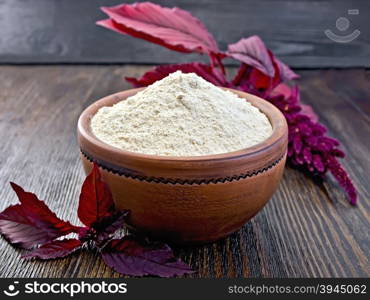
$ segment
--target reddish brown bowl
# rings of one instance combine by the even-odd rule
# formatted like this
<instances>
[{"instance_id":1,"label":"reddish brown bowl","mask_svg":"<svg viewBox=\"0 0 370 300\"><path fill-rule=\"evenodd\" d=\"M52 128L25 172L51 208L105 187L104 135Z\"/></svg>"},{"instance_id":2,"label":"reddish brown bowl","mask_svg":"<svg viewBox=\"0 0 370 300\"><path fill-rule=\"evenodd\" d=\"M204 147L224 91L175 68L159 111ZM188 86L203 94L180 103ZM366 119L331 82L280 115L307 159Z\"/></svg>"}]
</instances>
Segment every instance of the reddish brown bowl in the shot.
<instances>
[{"instance_id":1,"label":"reddish brown bowl","mask_svg":"<svg viewBox=\"0 0 370 300\"><path fill-rule=\"evenodd\" d=\"M78 122L78 142L80 147L82 162L86 173L90 172L93 161L99 164L103 178L111 188L114 200L118 209L130 209L131 213L129 221L135 228L153 236L177 243L202 243L217 240L237 230L266 204L276 189L282 176L286 158L288 132L285 118L279 110L265 100L249 94L233 90L232 91L247 100L267 115L273 127L273 133L268 139L250 148L224 154L187 157L170 157L140 154L121 150L99 140L91 133L90 122L93 115L103 106L110 106L136 93L141 89L133 89L111 95L98 100L83 111Z\"/></svg>"}]
</instances>

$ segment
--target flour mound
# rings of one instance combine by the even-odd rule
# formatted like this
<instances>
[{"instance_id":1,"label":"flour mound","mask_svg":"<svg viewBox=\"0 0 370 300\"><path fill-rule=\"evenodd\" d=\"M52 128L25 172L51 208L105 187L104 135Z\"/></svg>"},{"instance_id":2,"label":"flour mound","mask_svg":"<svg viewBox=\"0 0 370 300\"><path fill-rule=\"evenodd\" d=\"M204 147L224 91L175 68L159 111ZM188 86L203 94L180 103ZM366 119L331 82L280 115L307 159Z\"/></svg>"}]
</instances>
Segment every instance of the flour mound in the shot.
<instances>
[{"instance_id":1,"label":"flour mound","mask_svg":"<svg viewBox=\"0 0 370 300\"><path fill-rule=\"evenodd\" d=\"M144 90L110 107L102 107L91 120L92 133L103 142L124 150L141 153L164 156L196 156L226 153L249 147L261 142L270 136L272 132L272 127L267 117L257 108L235 94L215 86L193 73L185 74L178 71L149 86Z\"/></svg>"}]
</instances>

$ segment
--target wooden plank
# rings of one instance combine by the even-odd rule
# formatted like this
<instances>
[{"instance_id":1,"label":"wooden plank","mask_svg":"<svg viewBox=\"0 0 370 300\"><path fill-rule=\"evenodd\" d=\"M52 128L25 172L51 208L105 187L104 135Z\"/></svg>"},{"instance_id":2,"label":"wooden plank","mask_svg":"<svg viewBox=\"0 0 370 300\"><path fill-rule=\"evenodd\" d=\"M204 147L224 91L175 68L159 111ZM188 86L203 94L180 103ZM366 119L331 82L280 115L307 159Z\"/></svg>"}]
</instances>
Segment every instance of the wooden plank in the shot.
<instances>
[{"instance_id":1,"label":"wooden plank","mask_svg":"<svg viewBox=\"0 0 370 300\"><path fill-rule=\"evenodd\" d=\"M233 43L244 37L255 34L260 35L277 55L293 67L314 68L321 67L370 67L370 55L369 28L367 18L370 12L370 2L358 0L344 1L338 0L334 1L286 0L279 1L269 0L236 0L232 1L212 0L176 0L170 2L161 0L154 2L168 6L178 6L189 11L204 22L219 43L221 49L226 49L228 43ZM112 32L93 24L106 16L98 10L101 5L109 6L123 2L131 3L136 1L108 0L60 0L2 0L0 4L0 63L148 63L173 63L208 59L195 55L186 55L174 52L146 42ZM329 28L336 34L347 35L358 29L362 32L357 39L349 43L336 43L327 38L323 32ZM336 29L336 21L340 16L350 19L350 27L342 32ZM348 9L359 9L359 15L348 15ZM231 59L228 64L236 64Z\"/></svg>"},{"instance_id":2,"label":"wooden plank","mask_svg":"<svg viewBox=\"0 0 370 300\"><path fill-rule=\"evenodd\" d=\"M350 208L341 190L330 180L324 186L317 186L308 177L288 167L278 190L267 206L238 232L225 239L209 245L176 248L176 252L197 271L192 277L355 277L370 276L369 260L370 248L368 233L370 222L369 209L370 201L369 175L370 163L368 159L370 146L368 137L370 132L369 114L364 111L370 106L369 76L362 70L344 71L301 71L302 78L300 82L303 101L314 106L324 124L328 126L331 135L341 140L349 155L344 164L359 189L360 198L358 208ZM122 76L137 76L149 68L141 66L48 66L40 67L24 66L20 67L2 66L0 70L0 162L0 210L17 201L7 182L13 181L34 192L62 217L77 223L76 209L80 187L84 177L79 160L79 150L76 142L75 129L78 116L85 107L102 96L129 88L128 84L122 81ZM52 261L26 261L19 259L22 251L14 249L4 240L0 238L0 277L121 277L106 266L96 252L92 253L85 250L66 258Z\"/></svg>"}]
</instances>

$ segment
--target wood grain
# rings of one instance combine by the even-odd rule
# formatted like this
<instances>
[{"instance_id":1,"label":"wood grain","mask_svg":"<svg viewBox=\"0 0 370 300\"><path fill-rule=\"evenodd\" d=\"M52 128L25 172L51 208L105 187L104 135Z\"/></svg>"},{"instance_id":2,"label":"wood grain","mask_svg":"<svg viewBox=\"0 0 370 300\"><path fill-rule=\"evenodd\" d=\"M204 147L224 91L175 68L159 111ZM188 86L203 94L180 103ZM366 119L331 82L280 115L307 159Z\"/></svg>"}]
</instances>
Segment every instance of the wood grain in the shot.
<instances>
[{"instance_id":1,"label":"wood grain","mask_svg":"<svg viewBox=\"0 0 370 300\"><path fill-rule=\"evenodd\" d=\"M368 19L370 11L370 2L361 0L322 0L318 1L304 0L295 1L291 0L235 0L231 1L217 0L156 0L155 3L167 6L177 6L189 11L204 22L219 43L222 50L226 50L227 44L234 43L243 37L256 34L261 36L276 55L293 67L315 68L320 67L370 67L370 29ZM99 6L109 6L121 3L132 3L136 0L17 0L1 0L0 5L0 63L7 63L169 63L175 63L196 60L207 60L207 58L196 55L183 55L144 41L121 35L95 25L96 21L107 17L99 10ZM357 29L362 32L357 39L349 43L341 44L332 41L323 34L328 28L336 34L345 36ZM336 29L336 20L340 17L347 17L350 22L350 27L342 32ZM348 9L359 9L359 15L348 15Z\"/></svg>"},{"instance_id":2,"label":"wood grain","mask_svg":"<svg viewBox=\"0 0 370 300\"><path fill-rule=\"evenodd\" d=\"M238 232L223 240L204 246L176 248L177 253L197 271L192 277L351 277L370 276L369 256L370 194L369 182L370 116L370 75L362 70L332 71L300 71L302 78L300 82L303 101L314 106L324 124L328 126L331 135L341 140L348 156L343 162L359 190L359 205L355 208L349 206L343 193L330 178L325 184L317 185L304 175L288 167L278 190L267 206ZM76 207L80 186L84 178L75 135L77 118L82 110L92 102L106 95L128 88L128 84L122 81L122 76L137 76L149 67L138 66L37 66L1 66L0 71L0 210L17 200L8 183L13 181L34 192L62 217L77 224ZM11 247L5 240L0 239L0 277L117 277L121 276L104 265L98 253L83 251L64 259L45 262L20 260L21 251Z\"/></svg>"}]
</instances>

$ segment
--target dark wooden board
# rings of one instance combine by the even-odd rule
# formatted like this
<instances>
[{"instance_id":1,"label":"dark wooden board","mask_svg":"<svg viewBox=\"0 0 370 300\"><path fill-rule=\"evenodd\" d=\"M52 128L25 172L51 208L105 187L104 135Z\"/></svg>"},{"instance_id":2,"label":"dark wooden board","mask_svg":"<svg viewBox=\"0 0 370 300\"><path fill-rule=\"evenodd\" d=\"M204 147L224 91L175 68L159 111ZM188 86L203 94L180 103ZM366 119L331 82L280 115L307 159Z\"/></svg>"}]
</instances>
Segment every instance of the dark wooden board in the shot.
<instances>
[{"instance_id":1,"label":"dark wooden board","mask_svg":"<svg viewBox=\"0 0 370 300\"><path fill-rule=\"evenodd\" d=\"M348 156L343 162L359 190L359 205L355 208L348 205L344 195L331 179L321 186L316 185L304 175L288 167L278 190L267 206L238 232L223 240L209 245L176 249L180 256L197 271L192 277L350 277L369 276L370 242L369 237L370 215L369 159L370 145L370 102L370 74L363 70L331 71L298 71L302 76L300 83L303 101L313 105L332 136L342 141ZM137 76L149 67L140 66L1 66L0 74L0 211L17 200L8 182L13 181L34 192L62 217L77 223L76 207L81 184L84 178L75 133L77 118L85 107L100 97L128 88L128 84L122 81L122 76ZM97 253L79 252L67 258L53 261L25 261L20 259L21 251L13 248L1 237L0 242L0 277L117 277L121 276L105 265Z\"/></svg>"},{"instance_id":2,"label":"dark wooden board","mask_svg":"<svg viewBox=\"0 0 370 300\"><path fill-rule=\"evenodd\" d=\"M288 0L277 1L273 0L182 0L168 1L153 1L166 6L178 6L189 11L202 20L215 36L222 49L226 49L228 43L233 43L244 37L256 34L261 36L278 56L293 67L315 68L320 67L370 67L370 28L369 24L370 2L364 0L336 1L324 0L320 1L302 0L298 1ZM187 55L176 53L152 44L126 36L120 35L95 25L96 21L106 17L98 8L103 5L108 6L123 2L130 3L135 1L109 0L0 0L0 63L157 63L170 63L206 59L195 55ZM327 28L338 34L347 35L357 29L362 32L356 40L346 44L335 43L327 38L324 33ZM335 28L336 20L341 16L349 19L351 27L342 33ZM348 15L348 9L359 9L359 15Z\"/></svg>"}]
</instances>

